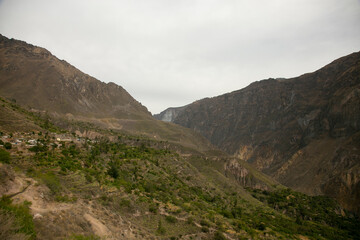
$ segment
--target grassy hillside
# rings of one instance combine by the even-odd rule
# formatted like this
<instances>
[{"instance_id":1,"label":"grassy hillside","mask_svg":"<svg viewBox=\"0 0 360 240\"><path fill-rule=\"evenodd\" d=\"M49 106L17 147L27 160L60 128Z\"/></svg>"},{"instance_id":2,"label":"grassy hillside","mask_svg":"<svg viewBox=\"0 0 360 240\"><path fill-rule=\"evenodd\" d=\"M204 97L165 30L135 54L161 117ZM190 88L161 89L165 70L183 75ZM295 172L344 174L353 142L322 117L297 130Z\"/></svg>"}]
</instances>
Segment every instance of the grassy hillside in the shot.
<instances>
[{"instance_id":1,"label":"grassy hillside","mask_svg":"<svg viewBox=\"0 0 360 240\"><path fill-rule=\"evenodd\" d=\"M67 131L54 126L50 121L25 110L15 104L3 100L7 110L10 106L14 114L36 126L33 131L15 131L16 128L2 128L2 139L4 147L0 147L0 220L3 227L0 236L28 239L354 239L359 238L358 223L355 218L343 211L335 201L322 197L312 197L286 189L269 178L248 167L246 163L235 162L224 154L215 151L206 153L166 141L159 141L142 136L134 136L118 132L100 129L96 137L90 138L78 136L75 131ZM231 169L242 169L244 178L233 173ZM12 142L11 149L5 147L5 142ZM87 124L83 124L81 128L86 128ZM98 131L94 127L91 131Z\"/></svg>"}]
</instances>

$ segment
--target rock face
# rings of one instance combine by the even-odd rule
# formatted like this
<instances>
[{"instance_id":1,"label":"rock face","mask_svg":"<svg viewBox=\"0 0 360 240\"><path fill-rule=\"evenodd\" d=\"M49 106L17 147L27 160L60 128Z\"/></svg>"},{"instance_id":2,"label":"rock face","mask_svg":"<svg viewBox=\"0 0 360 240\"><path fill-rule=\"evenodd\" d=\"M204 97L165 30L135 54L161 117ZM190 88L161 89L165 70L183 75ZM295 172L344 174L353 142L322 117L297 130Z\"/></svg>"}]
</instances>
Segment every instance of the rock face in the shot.
<instances>
[{"instance_id":1,"label":"rock face","mask_svg":"<svg viewBox=\"0 0 360 240\"><path fill-rule=\"evenodd\" d=\"M318 71L290 79L269 79L253 83L243 89L216 97L204 99L193 103L181 109L172 121L183 126L191 128L200 133L220 148L244 160L288 186L309 194L324 194L335 197L348 209L359 212L360 208L360 65L360 52L339 59L326 66Z\"/></svg>"},{"instance_id":2,"label":"rock face","mask_svg":"<svg viewBox=\"0 0 360 240\"><path fill-rule=\"evenodd\" d=\"M182 110L186 108L186 106L183 106L185 107L169 108L167 109L158 114L153 115L153 117L159 120L167 122L171 122L175 120L178 115Z\"/></svg>"},{"instance_id":3,"label":"rock face","mask_svg":"<svg viewBox=\"0 0 360 240\"><path fill-rule=\"evenodd\" d=\"M87 117L114 117L122 119L137 118L150 118L151 116L147 109L129 95L122 87L112 83L104 83L80 71L66 62L58 59L45 49L31 45L21 41L10 39L0 35L0 95L15 100L22 105L30 106L34 108L48 111L60 115L71 115Z\"/></svg>"}]
</instances>

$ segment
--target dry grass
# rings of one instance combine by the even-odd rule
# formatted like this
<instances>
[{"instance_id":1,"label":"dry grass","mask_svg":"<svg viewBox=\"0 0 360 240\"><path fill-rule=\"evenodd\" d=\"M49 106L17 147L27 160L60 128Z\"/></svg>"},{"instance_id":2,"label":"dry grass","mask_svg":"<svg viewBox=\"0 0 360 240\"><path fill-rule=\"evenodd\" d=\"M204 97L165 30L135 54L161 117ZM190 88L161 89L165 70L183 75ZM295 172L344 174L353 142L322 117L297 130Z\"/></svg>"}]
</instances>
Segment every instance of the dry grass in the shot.
<instances>
[{"instance_id":1,"label":"dry grass","mask_svg":"<svg viewBox=\"0 0 360 240\"><path fill-rule=\"evenodd\" d=\"M30 239L30 236L25 235L25 234L17 232L20 230L20 226L17 225L15 220L14 216L11 215L4 212L0 212L0 239L13 240L26 240Z\"/></svg>"}]
</instances>

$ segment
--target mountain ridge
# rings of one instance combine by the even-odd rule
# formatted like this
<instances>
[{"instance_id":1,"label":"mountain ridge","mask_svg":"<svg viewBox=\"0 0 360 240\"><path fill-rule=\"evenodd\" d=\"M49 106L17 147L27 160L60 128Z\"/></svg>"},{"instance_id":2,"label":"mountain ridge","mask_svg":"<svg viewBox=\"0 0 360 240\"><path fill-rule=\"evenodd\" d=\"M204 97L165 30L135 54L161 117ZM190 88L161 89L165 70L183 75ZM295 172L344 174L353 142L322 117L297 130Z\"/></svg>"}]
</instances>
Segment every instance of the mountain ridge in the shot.
<instances>
[{"instance_id":1,"label":"mountain ridge","mask_svg":"<svg viewBox=\"0 0 360 240\"><path fill-rule=\"evenodd\" d=\"M11 126L0 124L0 138L5 148L0 145L0 235L5 239L92 239L220 239L258 238L271 240L285 238L293 239L316 238L320 235L327 239L344 239L355 238L359 236L357 219L350 213L342 209L337 202L325 197L311 197L286 188L267 176L254 169L247 163L223 154L202 153L194 149L185 149L173 143L156 140L140 136L133 136L106 129L96 129L93 136L82 136L58 127L49 119L33 113L12 102L0 98L0 112L8 112L0 120L13 120ZM22 123L17 119L26 119L27 123Z\"/></svg>"},{"instance_id":2,"label":"mountain ridge","mask_svg":"<svg viewBox=\"0 0 360 240\"><path fill-rule=\"evenodd\" d=\"M54 112L61 115L72 114L78 114L86 115L90 112L95 116L114 116L120 118L125 118L129 115L150 115L147 109L130 96L122 87L112 83L104 83L82 72L63 60L60 60L51 54L48 50L28 44L26 42L10 39L0 35L0 56L2 60L0 68L1 83L0 95L10 98L16 98L19 103L23 104L27 104L33 107ZM21 58L21 65L17 59ZM30 79L24 82L23 78ZM112 105L113 109L108 108Z\"/></svg>"},{"instance_id":3,"label":"mountain ridge","mask_svg":"<svg viewBox=\"0 0 360 240\"><path fill-rule=\"evenodd\" d=\"M172 123L166 123L153 119L149 113L130 96L114 83L104 84L82 73L64 61L60 61L42 49L14 40L5 40L0 43L0 90L7 98L0 97L0 223L0 236L5 239L182 239L305 239L309 238L346 239L359 237L358 222L355 216L342 208L335 200L325 197L311 197L285 187L237 157L232 157L212 145L205 138L191 130ZM111 101L115 98L115 110L103 104ZM59 104L60 100L69 102L70 106ZM51 84L55 84L54 91L48 94Z\"/></svg>"},{"instance_id":4,"label":"mountain ridge","mask_svg":"<svg viewBox=\"0 0 360 240\"><path fill-rule=\"evenodd\" d=\"M358 133L360 129L360 78L360 53L358 52L338 59L312 73L304 74L298 77L287 79L268 79L252 83L248 87L215 97L197 101L182 108L172 122L192 129L200 133L221 149L246 161L253 164L256 168L273 177L285 185L310 194L327 194L340 200L344 206L355 211L359 211L359 166ZM335 188L331 188L332 182L337 183Z\"/></svg>"},{"instance_id":5,"label":"mountain ridge","mask_svg":"<svg viewBox=\"0 0 360 240\"><path fill-rule=\"evenodd\" d=\"M143 135L160 140L177 142L188 147L195 147L202 151L206 151L214 148L208 141L199 134L176 125L155 120L145 106L137 101L123 88L113 83L104 83L82 72L64 60L60 60L46 49L29 44L23 41L7 38L1 35L0 40L0 96L10 99L32 111L47 115L64 127L73 121L88 122L99 127L123 131L128 134Z\"/></svg>"}]
</instances>

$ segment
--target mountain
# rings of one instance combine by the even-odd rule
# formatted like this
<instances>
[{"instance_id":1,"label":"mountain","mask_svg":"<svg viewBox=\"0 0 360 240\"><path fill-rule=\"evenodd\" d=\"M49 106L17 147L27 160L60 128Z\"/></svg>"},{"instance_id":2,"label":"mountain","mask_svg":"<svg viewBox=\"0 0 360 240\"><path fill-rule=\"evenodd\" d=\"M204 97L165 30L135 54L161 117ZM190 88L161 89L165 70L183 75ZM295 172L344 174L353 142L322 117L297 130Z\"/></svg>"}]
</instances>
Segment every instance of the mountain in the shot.
<instances>
[{"instance_id":1,"label":"mountain","mask_svg":"<svg viewBox=\"0 0 360 240\"><path fill-rule=\"evenodd\" d=\"M143 135L160 140L176 142L186 147L196 148L201 151L213 150L213 146L199 134L171 123L166 123L155 120L147 109L138 102L124 89L114 83L104 83L82 72L63 60L60 60L44 48L38 47L19 40L9 39L4 36L0 35L0 96L7 98L34 112L46 115L56 120L58 125L64 128L68 127L75 131L82 127L78 125L74 127L73 121L87 122L102 128L120 130L128 134Z\"/></svg>"},{"instance_id":2,"label":"mountain","mask_svg":"<svg viewBox=\"0 0 360 240\"><path fill-rule=\"evenodd\" d=\"M134 99L121 87L113 83L104 83L82 72L64 61L57 58L45 49L28 44L24 42L0 36L0 95L9 98L14 99L22 105L27 105L33 108L44 110L60 115L73 115L89 117L112 117L129 119L130 118L142 118L151 117L147 109Z\"/></svg>"},{"instance_id":3,"label":"mountain","mask_svg":"<svg viewBox=\"0 0 360 240\"><path fill-rule=\"evenodd\" d=\"M171 121L178 124L192 129L200 133L221 149L245 161L289 187L312 195L325 194L333 197L340 201L346 208L356 212L360 212L360 70L360 53L357 52L341 58L315 72L289 79L271 79L255 82L243 89L212 98L204 99L193 103L179 109L171 109L172 115ZM159 115L168 115L169 109Z\"/></svg>"},{"instance_id":4,"label":"mountain","mask_svg":"<svg viewBox=\"0 0 360 240\"><path fill-rule=\"evenodd\" d=\"M342 208L336 201L327 197L313 197L289 189L257 170L248 163L236 157L230 156L213 146L201 135L178 125L155 120L146 109L120 87L114 84L106 84L90 77L53 56L46 50L23 42L2 37L0 52L0 96L0 123L0 239L232 239L314 239L320 236L326 239L355 239L359 237L359 223L356 217ZM174 112L168 119L181 114Z\"/></svg>"},{"instance_id":5,"label":"mountain","mask_svg":"<svg viewBox=\"0 0 360 240\"><path fill-rule=\"evenodd\" d=\"M20 104L62 115L70 114L75 115L80 115L88 117L113 117L122 118L149 117L150 115L146 108L134 99L121 87L113 83L104 83L84 73L62 60L58 59L45 49L28 44L24 42L0 36L0 82L1 86L0 90L0 94L5 97L15 99Z\"/></svg>"},{"instance_id":6,"label":"mountain","mask_svg":"<svg viewBox=\"0 0 360 240\"><path fill-rule=\"evenodd\" d=\"M355 239L359 239L359 221L343 209L332 199L325 197L312 197L286 188L254 169L245 162L218 152L200 153L197 149L181 148L179 144L126 134L103 128L94 129L87 123L82 127L94 132L93 136L84 137L53 125L53 119L27 110L1 97L1 110L9 114L1 116L1 121L11 123L0 126L0 239L64 239L69 240L84 239L91 240L106 239L110 240L141 239L282 239L320 239ZM69 122L76 127L79 122Z\"/></svg>"}]
</instances>

